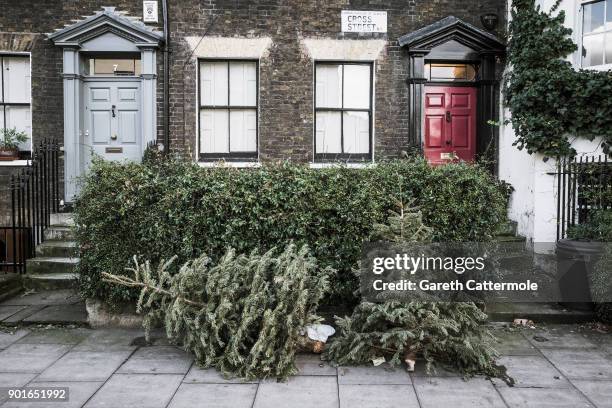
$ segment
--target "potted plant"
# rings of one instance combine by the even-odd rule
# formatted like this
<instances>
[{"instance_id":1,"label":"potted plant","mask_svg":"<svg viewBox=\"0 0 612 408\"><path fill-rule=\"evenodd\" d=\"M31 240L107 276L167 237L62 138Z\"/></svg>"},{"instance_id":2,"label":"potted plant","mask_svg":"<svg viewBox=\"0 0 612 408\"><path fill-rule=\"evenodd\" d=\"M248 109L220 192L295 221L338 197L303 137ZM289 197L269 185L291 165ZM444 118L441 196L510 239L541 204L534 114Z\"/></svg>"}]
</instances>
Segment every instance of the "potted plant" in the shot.
<instances>
[{"instance_id":1,"label":"potted plant","mask_svg":"<svg viewBox=\"0 0 612 408\"><path fill-rule=\"evenodd\" d=\"M559 279L561 302L567 308L579 310L592 310L593 306L589 279L594 275L595 267L605 250L604 243L612 240L612 218L611 211L595 211L586 223L573 226L568 229L568 238L558 241L556 246L557 258L557 271Z\"/></svg>"},{"instance_id":2,"label":"potted plant","mask_svg":"<svg viewBox=\"0 0 612 408\"><path fill-rule=\"evenodd\" d=\"M19 131L15 128L6 128L0 130L0 135L2 136L0 139L0 161L9 161L18 159L18 148L19 144L24 142L28 140L28 136L24 131Z\"/></svg>"}]
</instances>

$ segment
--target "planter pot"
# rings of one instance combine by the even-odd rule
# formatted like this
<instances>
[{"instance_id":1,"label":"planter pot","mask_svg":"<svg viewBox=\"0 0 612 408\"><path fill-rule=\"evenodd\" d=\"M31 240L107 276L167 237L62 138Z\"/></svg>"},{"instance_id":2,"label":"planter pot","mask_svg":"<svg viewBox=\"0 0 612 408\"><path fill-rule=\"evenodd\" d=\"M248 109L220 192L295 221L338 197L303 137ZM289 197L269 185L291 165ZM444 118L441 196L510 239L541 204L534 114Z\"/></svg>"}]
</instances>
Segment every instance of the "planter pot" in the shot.
<instances>
[{"instance_id":1,"label":"planter pot","mask_svg":"<svg viewBox=\"0 0 612 408\"><path fill-rule=\"evenodd\" d=\"M17 160L18 158L18 149L13 149L0 147L0 161L10 161Z\"/></svg>"},{"instance_id":2,"label":"planter pot","mask_svg":"<svg viewBox=\"0 0 612 408\"><path fill-rule=\"evenodd\" d=\"M560 304L569 309L592 311L593 307L589 283L589 277L594 269L595 265L603 253L603 244L598 242L571 240L567 239L558 241L556 246L557 260L557 272L561 299Z\"/></svg>"}]
</instances>

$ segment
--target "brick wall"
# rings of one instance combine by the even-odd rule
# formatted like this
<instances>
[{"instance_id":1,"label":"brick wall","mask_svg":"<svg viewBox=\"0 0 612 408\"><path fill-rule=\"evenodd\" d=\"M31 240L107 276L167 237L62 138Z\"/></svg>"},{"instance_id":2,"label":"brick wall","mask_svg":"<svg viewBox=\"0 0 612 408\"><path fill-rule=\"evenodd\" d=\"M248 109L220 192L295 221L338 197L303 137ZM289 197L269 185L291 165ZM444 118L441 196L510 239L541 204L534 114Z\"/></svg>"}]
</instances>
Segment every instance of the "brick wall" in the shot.
<instances>
[{"instance_id":1,"label":"brick wall","mask_svg":"<svg viewBox=\"0 0 612 408\"><path fill-rule=\"evenodd\" d=\"M169 0L171 43L170 88L170 137L172 151L195 155L197 130L196 126L197 68L196 59L185 38L205 35L216 37L270 37L273 43L260 61L260 107L259 126L260 157L265 160L289 159L303 161L313 159L313 61L303 47L303 39L380 39L389 40L375 64L375 157L396 157L411 146L408 130L407 56L397 43L398 37L452 14L481 28L479 16L490 11L504 17L505 5L504 0L386 0L305 0L297 1L261 0ZM43 138L53 138L61 143L63 138L62 53L44 35L77 19L91 15L105 6L113 6L134 16L142 16L142 2L138 0L0 0L0 51L30 51L32 56L32 106L33 138L35 143ZM388 11L388 34L341 34L340 13L342 9L383 10ZM162 139L162 55L158 52L158 137Z\"/></svg>"}]
</instances>

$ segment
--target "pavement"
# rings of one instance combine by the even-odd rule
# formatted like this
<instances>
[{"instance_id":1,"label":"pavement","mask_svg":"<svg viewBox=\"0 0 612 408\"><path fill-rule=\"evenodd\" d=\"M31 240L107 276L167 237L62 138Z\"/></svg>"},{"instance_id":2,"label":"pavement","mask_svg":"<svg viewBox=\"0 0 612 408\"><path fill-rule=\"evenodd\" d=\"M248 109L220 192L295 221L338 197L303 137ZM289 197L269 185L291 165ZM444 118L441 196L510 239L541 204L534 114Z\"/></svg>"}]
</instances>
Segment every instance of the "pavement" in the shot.
<instances>
[{"instance_id":1,"label":"pavement","mask_svg":"<svg viewBox=\"0 0 612 408\"><path fill-rule=\"evenodd\" d=\"M9 402L4 391L0 397L0 408L19 407L44 407L173 408L198 407L259 408L361 408L532 407L576 408L581 407L612 407L612 335L592 326L558 325L530 328L513 328L495 324L494 329L499 341L497 348L502 356L499 360L514 381L513 387L504 381L479 376L466 380L457 373L441 369L429 375L425 372L423 362L417 362L416 372L408 373L402 368L395 369L384 366L332 367L315 355L298 355L299 374L282 383L271 380L243 382L238 379L224 379L215 369L201 369L195 365L192 356L167 342L161 332L155 332L151 343L146 343L141 329L92 329L74 324L66 326L29 322L4 327L0 333L0 387L68 387L69 402ZM8 305L0 304L0 311Z\"/></svg>"}]
</instances>

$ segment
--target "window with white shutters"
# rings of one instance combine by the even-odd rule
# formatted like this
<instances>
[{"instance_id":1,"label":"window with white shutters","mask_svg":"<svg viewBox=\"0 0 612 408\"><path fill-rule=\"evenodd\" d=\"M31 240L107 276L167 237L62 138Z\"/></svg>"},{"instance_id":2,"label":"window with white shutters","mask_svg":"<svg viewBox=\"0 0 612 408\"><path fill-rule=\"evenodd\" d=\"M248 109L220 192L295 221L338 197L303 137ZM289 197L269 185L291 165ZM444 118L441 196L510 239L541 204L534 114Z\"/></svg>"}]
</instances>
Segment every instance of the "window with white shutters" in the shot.
<instances>
[{"instance_id":1,"label":"window with white shutters","mask_svg":"<svg viewBox=\"0 0 612 408\"><path fill-rule=\"evenodd\" d=\"M30 138L23 146L20 146L20 150L31 150L32 121L31 120L31 87L30 58L26 55L6 55L0 54L1 83L0 88L0 129L10 129L14 128L20 131L27 133Z\"/></svg>"},{"instance_id":2,"label":"window with white shutters","mask_svg":"<svg viewBox=\"0 0 612 408\"><path fill-rule=\"evenodd\" d=\"M200 160L226 159L232 160L253 159L257 158L258 76L257 62L253 61L200 61L200 91L199 144Z\"/></svg>"},{"instance_id":3,"label":"window with white shutters","mask_svg":"<svg viewBox=\"0 0 612 408\"><path fill-rule=\"evenodd\" d=\"M318 62L315 67L315 159L320 160L351 159L361 160L366 159L371 159L372 137L372 65L368 63L352 63Z\"/></svg>"}]
</instances>

